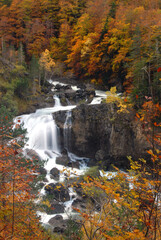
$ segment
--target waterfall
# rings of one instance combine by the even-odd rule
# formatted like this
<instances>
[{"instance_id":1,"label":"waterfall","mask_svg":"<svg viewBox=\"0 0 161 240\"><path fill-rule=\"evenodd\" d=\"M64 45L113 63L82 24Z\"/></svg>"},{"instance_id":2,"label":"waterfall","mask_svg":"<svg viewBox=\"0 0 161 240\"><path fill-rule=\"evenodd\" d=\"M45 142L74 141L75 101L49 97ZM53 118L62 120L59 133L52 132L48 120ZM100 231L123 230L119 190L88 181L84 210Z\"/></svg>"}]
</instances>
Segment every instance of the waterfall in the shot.
<instances>
[{"instance_id":1,"label":"waterfall","mask_svg":"<svg viewBox=\"0 0 161 240\"><path fill-rule=\"evenodd\" d=\"M53 98L55 102L53 107L41 109L36 110L36 112L31 114L25 115L20 116L15 119L15 124L20 122L23 123L23 127L27 130L27 136L28 140L24 148L34 149L40 157L44 160L48 160L44 167L47 172L46 178L47 182L44 182L44 186L50 183L55 183L58 181L51 179L50 172L52 168L57 168L60 172L60 177L59 181L63 182L66 178L66 176L70 171L71 177L75 177L83 174L87 167L86 163L89 159L77 156L70 152L71 148L71 141L72 119L72 109L76 107L75 105L71 105L67 99L68 105L66 106L62 106L59 97L56 95L54 95ZM53 113L57 112L59 111L66 111L66 118L64 124L63 136L64 140L64 148L66 148L68 152L68 156L71 162L79 162L79 169L71 167L65 167L62 165L56 163L56 158L62 154L60 154L59 133L59 129L56 124L53 118ZM70 201L64 203L65 209L67 211L70 213L72 212L71 204L76 197L76 194L71 187L69 190L70 196ZM52 215L48 215L47 213L43 213L39 212L39 216L41 216L41 221L48 224L48 220L58 214ZM40 194L44 195L46 193L43 187ZM68 217L66 213L60 213L64 218ZM72 87L73 90L77 90L79 88ZM99 92L99 96L103 97ZM66 173L64 168L66 168L67 173ZM55 84L53 81L53 85Z\"/></svg>"},{"instance_id":2,"label":"waterfall","mask_svg":"<svg viewBox=\"0 0 161 240\"><path fill-rule=\"evenodd\" d=\"M27 129L27 135L28 141L26 145L27 148L37 150L51 150L55 152L59 152L58 141L57 143L58 135L58 129L53 118L51 114L44 114L40 115L38 112L28 115L21 116L21 120L24 124L24 128Z\"/></svg>"},{"instance_id":3,"label":"waterfall","mask_svg":"<svg viewBox=\"0 0 161 240\"><path fill-rule=\"evenodd\" d=\"M58 96L56 95L54 95L53 99L55 100L55 104L54 107L57 107L62 106L60 102L60 100Z\"/></svg>"},{"instance_id":4,"label":"waterfall","mask_svg":"<svg viewBox=\"0 0 161 240\"><path fill-rule=\"evenodd\" d=\"M71 145L70 145L71 143L71 136L72 120L72 111L70 110L68 111L67 111L66 115L66 119L64 125L64 148L68 150L69 152Z\"/></svg>"}]
</instances>

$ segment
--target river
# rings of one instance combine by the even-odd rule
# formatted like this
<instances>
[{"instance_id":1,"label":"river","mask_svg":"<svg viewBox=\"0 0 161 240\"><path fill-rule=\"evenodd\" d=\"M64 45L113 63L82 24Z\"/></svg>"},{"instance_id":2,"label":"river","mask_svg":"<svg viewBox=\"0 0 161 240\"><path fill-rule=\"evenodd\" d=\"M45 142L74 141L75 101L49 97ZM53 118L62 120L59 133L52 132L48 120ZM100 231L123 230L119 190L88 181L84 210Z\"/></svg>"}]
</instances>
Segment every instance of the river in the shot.
<instances>
[{"instance_id":1,"label":"river","mask_svg":"<svg viewBox=\"0 0 161 240\"><path fill-rule=\"evenodd\" d=\"M90 160L85 157L81 157L77 156L69 151L69 147L71 142L72 113L72 110L77 106L72 104L67 100L67 105L63 107L54 87L58 84L64 87L64 84L50 80L50 82L53 86L53 107L41 109L36 110L36 112L29 114L22 115L17 117L16 120L22 122L23 126L27 131L26 138L27 136L28 140L24 148L24 149L30 149L34 150L41 159L47 161L44 167L46 171L46 181L40 193L39 200L46 194L45 187L51 183L56 184L59 182L63 182L66 178L67 172L70 172L70 176L79 176L83 174L87 170L87 166L86 162ZM68 218L72 214L72 202L76 199L77 195L72 188L68 188L70 199L62 203L64 207L63 211L59 213L63 216L64 219ZM60 135L58 126L53 118L53 113L62 111L66 111L66 118L64 122L64 130L63 137L64 135L63 145L60 146ZM77 168L62 165L56 163L56 159L62 155L62 149L66 149L68 157L71 162L79 162L79 169ZM106 93L102 91L96 91L96 95L93 99L90 104L97 104L101 103L102 99L106 99ZM48 214L45 212L38 212L38 215L41 216L41 222L47 225L50 219L58 214ZM59 178L60 179L56 180L51 177L51 171L54 167L59 171ZM76 91L79 89L75 86L72 86L72 90Z\"/></svg>"}]
</instances>

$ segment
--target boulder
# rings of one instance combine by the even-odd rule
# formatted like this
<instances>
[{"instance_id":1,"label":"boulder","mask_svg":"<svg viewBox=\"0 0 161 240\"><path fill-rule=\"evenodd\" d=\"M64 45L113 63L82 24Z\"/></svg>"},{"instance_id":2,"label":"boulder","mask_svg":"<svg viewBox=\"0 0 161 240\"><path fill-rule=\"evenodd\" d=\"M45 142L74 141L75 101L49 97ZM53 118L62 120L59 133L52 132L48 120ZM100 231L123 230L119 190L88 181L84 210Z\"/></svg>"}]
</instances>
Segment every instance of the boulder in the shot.
<instances>
[{"instance_id":1,"label":"boulder","mask_svg":"<svg viewBox=\"0 0 161 240\"><path fill-rule=\"evenodd\" d=\"M47 170L45 168L41 167L38 169L38 170L40 174L45 175L47 174Z\"/></svg>"},{"instance_id":2,"label":"boulder","mask_svg":"<svg viewBox=\"0 0 161 240\"><path fill-rule=\"evenodd\" d=\"M70 161L69 157L67 155L63 155L61 156L56 158L56 164L65 165L63 166L68 166L68 165Z\"/></svg>"},{"instance_id":3,"label":"boulder","mask_svg":"<svg viewBox=\"0 0 161 240\"><path fill-rule=\"evenodd\" d=\"M50 177L55 180L58 181L59 181L60 173L60 171L56 168L52 168L50 171Z\"/></svg>"},{"instance_id":4,"label":"boulder","mask_svg":"<svg viewBox=\"0 0 161 240\"><path fill-rule=\"evenodd\" d=\"M53 226L53 232L62 233L64 232L67 227L67 220L63 220L63 217L60 215L56 215L56 216L50 219L49 222L50 225Z\"/></svg>"},{"instance_id":5,"label":"boulder","mask_svg":"<svg viewBox=\"0 0 161 240\"><path fill-rule=\"evenodd\" d=\"M47 209L47 213L50 214L55 214L64 213L64 205L56 201L53 201L51 204L49 209Z\"/></svg>"},{"instance_id":6,"label":"boulder","mask_svg":"<svg viewBox=\"0 0 161 240\"><path fill-rule=\"evenodd\" d=\"M47 185L46 184L45 189L46 193L51 196L57 201L63 202L68 201L70 200L70 196L68 190L61 184L57 184L51 183Z\"/></svg>"},{"instance_id":7,"label":"boulder","mask_svg":"<svg viewBox=\"0 0 161 240\"><path fill-rule=\"evenodd\" d=\"M70 161L67 166L72 168L76 168L79 169L80 167L80 165L78 161L73 162L75 161Z\"/></svg>"},{"instance_id":8,"label":"boulder","mask_svg":"<svg viewBox=\"0 0 161 240\"><path fill-rule=\"evenodd\" d=\"M67 90L71 89L71 85L65 85L57 84L56 86L55 84L55 88L57 91L60 90L58 91L63 90Z\"/></svg>"},{"instance_id":9,"label":"boulder","mask_svg":"<svg viewBox=\"0 0 161 240\"><path fill-rule=\"evenodd\" d=\"M41 161L41 157L39 155L35 150L26 148L24 151L25 155L30 158L40 161Z\"/></svg>"},{"instance_id":10,"label":"boulder","mask_svg":"<svg viewBox=\"0 0 161 240\"><path fill-rule=\"evenodd\" d=\"M78 198L77 198L73 201L72 206L74 208L76 208L80 210L80 211L84 211L87 207L87 203L86 199L80 197Z\"/></svg>"}]
</instances>

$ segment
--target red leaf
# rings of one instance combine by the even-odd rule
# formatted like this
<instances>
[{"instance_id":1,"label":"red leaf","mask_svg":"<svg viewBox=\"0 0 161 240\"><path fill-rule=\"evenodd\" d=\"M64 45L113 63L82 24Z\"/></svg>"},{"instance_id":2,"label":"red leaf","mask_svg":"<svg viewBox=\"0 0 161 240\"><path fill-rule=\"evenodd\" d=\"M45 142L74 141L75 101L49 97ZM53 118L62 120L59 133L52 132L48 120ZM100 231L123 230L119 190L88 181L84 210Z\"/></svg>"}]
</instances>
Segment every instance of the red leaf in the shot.
<instances>
[{"instance_id":1,"label":"red leaf","mask_svg":"<svg viewBox=\"0 0 161 240\"><path fill-rule=\"evenodd\" d=\"M14 155L17 155L18 153L16 149L14 152Z\"/></svg>"},{"instance_id":2,"label":"red leaf","mask_svg":"<svg viewBox=\"0 0 161 240\"><path fill-rule=\"evenodd\" d=\"M161 68L160 66L157 70L157 72L161 72Z\"/></svg>"}]
</instances>

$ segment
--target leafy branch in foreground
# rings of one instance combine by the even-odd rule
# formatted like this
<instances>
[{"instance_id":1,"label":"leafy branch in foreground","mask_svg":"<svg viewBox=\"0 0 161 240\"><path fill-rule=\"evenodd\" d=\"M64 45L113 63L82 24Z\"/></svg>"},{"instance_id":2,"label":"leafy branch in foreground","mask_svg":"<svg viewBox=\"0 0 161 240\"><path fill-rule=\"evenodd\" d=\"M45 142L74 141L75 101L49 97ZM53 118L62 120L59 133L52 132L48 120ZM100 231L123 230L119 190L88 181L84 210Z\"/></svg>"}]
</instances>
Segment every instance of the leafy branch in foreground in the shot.
<instances>
[{"instance_id":1,"label":"leafy branch in foreground","mask_svg":"<svg viewBox=\"0 0 161 240\"><path fill-rule=\"evenodd\" d=\"M30 184L37 178L38 174L39 163L31 159L24 158L22 151L22 146L24 135L20 125L16 124L15 128L13 128L11 120L12 120L12 114L8 113L6 109L2 107L0 110L1 114L0 115L0 239L11 239L15 240L26 239L50 239L49 235L45 232L39 223L39 219L37 216L35 211L34 200L36 196Z\"/></svg>"}]
</instances>

